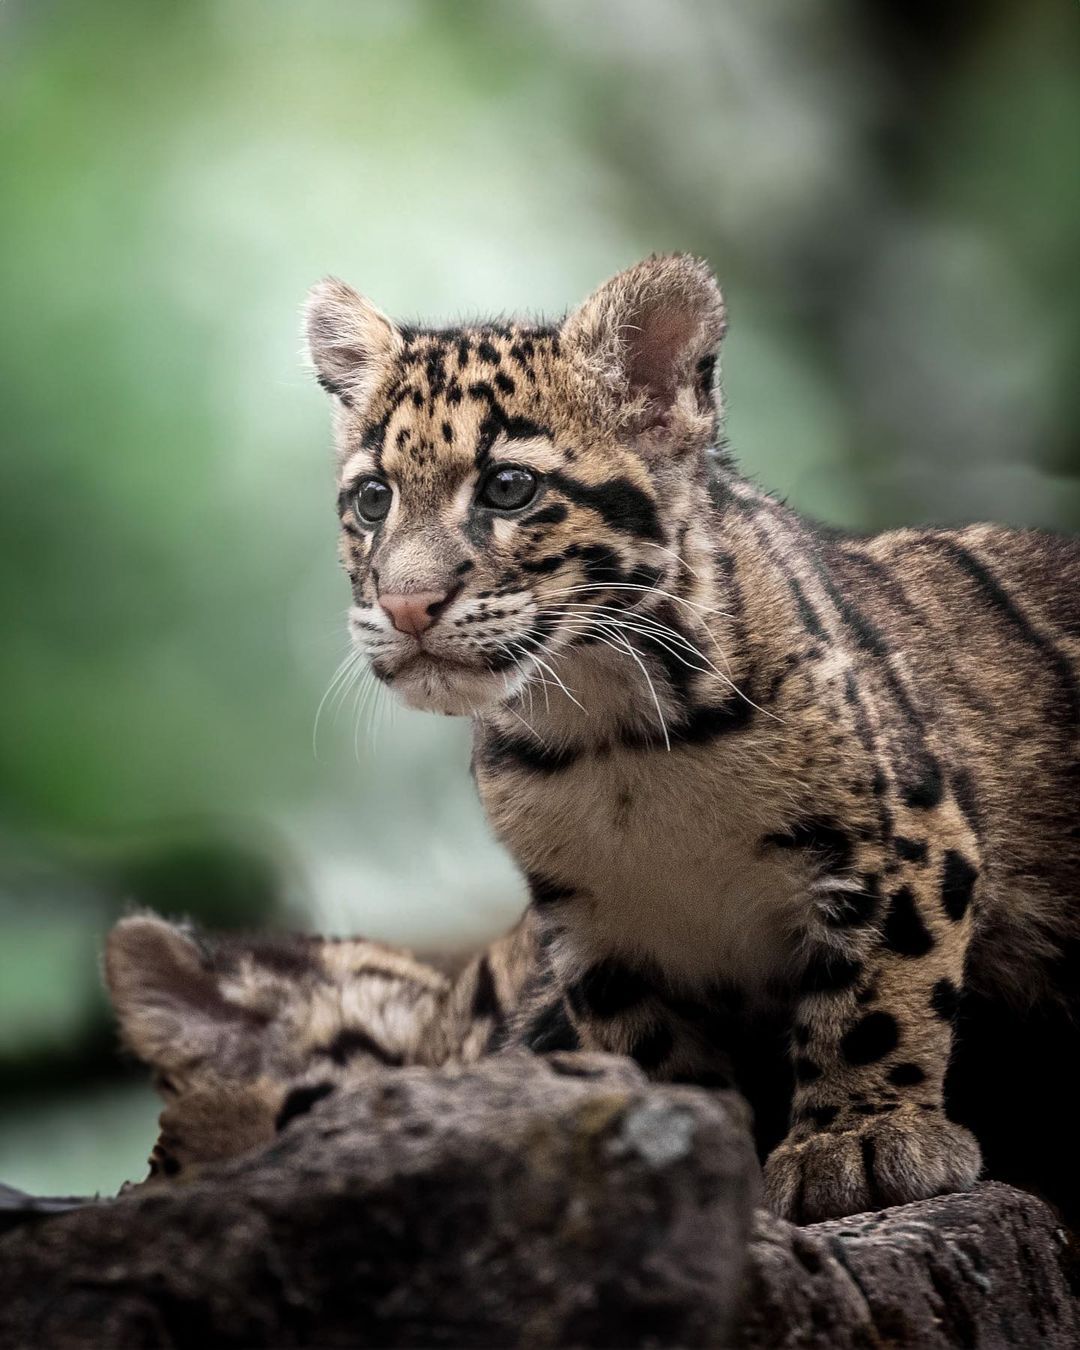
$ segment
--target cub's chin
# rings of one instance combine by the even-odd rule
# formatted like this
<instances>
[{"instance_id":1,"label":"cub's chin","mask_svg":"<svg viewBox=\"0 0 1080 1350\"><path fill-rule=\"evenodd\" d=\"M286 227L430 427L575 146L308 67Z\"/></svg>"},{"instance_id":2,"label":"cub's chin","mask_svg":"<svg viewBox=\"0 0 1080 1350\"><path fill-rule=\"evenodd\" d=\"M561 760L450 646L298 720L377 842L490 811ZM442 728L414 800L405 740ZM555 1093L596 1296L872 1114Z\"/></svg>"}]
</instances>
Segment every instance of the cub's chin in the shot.
<instances>
[{"instance_id":1,"label":"cub's chin","mask_svg":"<svg viewBox=\"0 0 1080 1350\"><path fill-rule=\"evenodd\" d=\"M492 709L514 694L520 681L516 675L495 674L422 654L413 658L393 672L376 669L376 673L407 707L449 716L468 716Z\"/></svg>"}]
</instances>

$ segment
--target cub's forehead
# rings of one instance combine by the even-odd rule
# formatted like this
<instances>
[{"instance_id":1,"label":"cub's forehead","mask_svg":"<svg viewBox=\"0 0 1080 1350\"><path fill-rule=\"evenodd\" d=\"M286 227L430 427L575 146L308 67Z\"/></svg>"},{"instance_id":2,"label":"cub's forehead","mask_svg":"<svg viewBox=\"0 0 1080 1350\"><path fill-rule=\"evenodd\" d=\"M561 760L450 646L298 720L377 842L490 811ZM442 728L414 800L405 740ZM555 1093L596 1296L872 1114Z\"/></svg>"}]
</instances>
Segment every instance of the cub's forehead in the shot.
<instances>
[{"instance_id":1,"label":"cub's forehead","mask_svg":"<svg viewBox=\"0 0 1080 1350\"><path fill-rule=\"evenodd\" d=\"M402 343L363 409L357 409L344 425L342 481L373 470L391 477L432 476L482 467L501 441L549 443L554 434L547 395L553 363L558 360L558 336L553 328L487 325L443 330L401 329Z\"/></svg>"}]
</instances>

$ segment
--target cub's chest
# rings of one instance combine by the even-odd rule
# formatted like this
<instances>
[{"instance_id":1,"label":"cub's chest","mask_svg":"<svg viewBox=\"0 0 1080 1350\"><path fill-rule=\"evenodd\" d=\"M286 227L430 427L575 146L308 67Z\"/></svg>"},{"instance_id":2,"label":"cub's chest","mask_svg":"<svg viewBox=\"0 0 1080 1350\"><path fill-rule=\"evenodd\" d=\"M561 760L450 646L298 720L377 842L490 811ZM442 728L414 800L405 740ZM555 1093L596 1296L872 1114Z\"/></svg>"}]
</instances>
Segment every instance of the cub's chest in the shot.
<instances>
[{"instance_id":1,"label":"cub's chest","mask_svg":"<svg viewBox=\"0 0 1080 1350\"><path fill-rule=\"evenodd\" d=\"M719 766L696 749L677 748L669 752L611 751L601 756L581 755L570 764L542 772L521 766L480 768L478 779L482 801L497 832L531 880L538 900L558 905L558 917L582 961L611 955L648 960L682 983L697 985L723 979L754 987L788 970L807 916L808 875L805 863L791 852L770 847L763 840L775 825L767 789L736 767Z\"/></svg>"}]
</instances>

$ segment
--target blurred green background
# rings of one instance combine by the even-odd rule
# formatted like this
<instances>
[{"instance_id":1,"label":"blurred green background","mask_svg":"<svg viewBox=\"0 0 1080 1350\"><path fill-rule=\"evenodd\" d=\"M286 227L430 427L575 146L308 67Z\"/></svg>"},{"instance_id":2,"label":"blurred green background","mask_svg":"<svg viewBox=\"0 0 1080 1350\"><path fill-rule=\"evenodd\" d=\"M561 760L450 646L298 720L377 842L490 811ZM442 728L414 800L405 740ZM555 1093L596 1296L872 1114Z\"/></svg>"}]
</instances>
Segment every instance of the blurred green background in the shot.
<instances>
[{"instance_id":1,"label":"blurred green background","mask_svg":"<svg viewBox=\"0 0 1080 1350\"><path fill-rule=\"evenodd\" d=\"M298 308L306 286L328 270L347 277L395 315L446 319L490 310L560 312L610 273L653 250L695 249L716 263L733 319L724 362L731 441L748 471L814 515L852 527L989 517L1062 528L1080 524L1080 13L1066 0L864 6L839 0L489 0L3 0L0 4L0 605L0 1180L36 1190L105 1192L142 1173L157 1107L141 1076L120 1057L98 987L97 952L110 920L132 903L228 925L288 923L428 944L479 940L511 921L521 901L515 873L488 837L467 776L467 727L399 712L371 735L349 702L314 715L344 649L345 584L336 567L327 409L299 363Z\"/></svg>"}]
</instances>

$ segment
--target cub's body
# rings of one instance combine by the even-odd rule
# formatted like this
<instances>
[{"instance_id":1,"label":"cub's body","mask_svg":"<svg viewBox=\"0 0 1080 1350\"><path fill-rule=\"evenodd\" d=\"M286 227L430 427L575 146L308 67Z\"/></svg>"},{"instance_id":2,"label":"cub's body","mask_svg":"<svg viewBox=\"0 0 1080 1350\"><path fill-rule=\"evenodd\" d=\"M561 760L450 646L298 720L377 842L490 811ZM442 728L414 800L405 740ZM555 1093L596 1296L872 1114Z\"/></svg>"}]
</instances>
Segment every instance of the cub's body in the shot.
<instances>
[{"instance_id":1,"label":"cub's body","mask_svg":"<svg viewBox=\"0 0 1080 1350\"><path fill-rule=\"evenodd\" d=\"M532 901L521 926L448 986L420 1041L441 1037L434 1061L503 1049L601 1048L631 1055L653 1075L708 1084L737 1080L755 1103L769 1199L782 1215L812 1220L969 1186L988 1164L1080 1208L1067 1122L1075 1071L1080 872L1080 546L1073 540L991 526L850 537L814 527L743 479L717 446L721 413L713 366L726 321L718 287L698 260L654 258L612 279L557 327L483 324L452 330L401 328L339 281L316 287L307 312L312 361L334 404L342 558L352 586L351 633L375 675L411 705L473 718L475 778L492 826L525 872Z\"/></svg>"}]
</instances>

